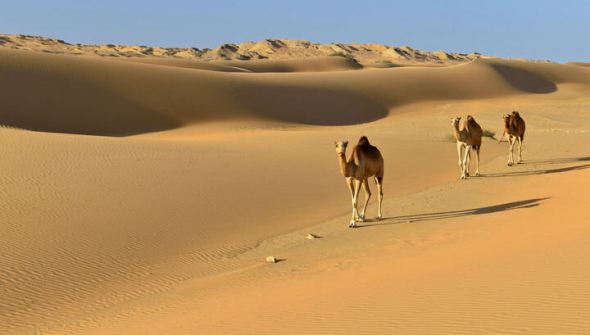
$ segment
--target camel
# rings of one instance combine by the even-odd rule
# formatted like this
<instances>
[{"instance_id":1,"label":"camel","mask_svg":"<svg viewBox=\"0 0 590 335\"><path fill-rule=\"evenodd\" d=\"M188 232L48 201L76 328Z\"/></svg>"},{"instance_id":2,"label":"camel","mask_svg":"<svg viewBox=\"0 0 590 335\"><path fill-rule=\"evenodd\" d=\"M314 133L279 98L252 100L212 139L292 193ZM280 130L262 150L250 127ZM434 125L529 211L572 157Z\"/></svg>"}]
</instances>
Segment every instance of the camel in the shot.
<instances>
[{"instance_id":1,"label":"camel","mask_svg":"<svg viewBox=\"0 0 590 335\"><path fill-rule=\"evenodd\" d=\"M368 178L373 176L377 185L378 191L378 199L379 203L377 220L382 219L382 200L383 198L382 185L384 173L384 163L383 158L380 152L376 147L371 145L366 137L362 135L357 145L353 147L352 151L348 159L346 159L346 150L348 142L344 141L334 142L339 159L341 172L344 177L351 193L352 199L352 207L353 211L349 226L351 228L356 227L356 222L363 222L365 218L365 213L371 194L368 182ZM366 197L364 206L362 212L358 213L357 204L361 185L363 186Z\"/></svg>"},{"instance_id":2,"label":"camel","mask_svg":"<svg viewBox=\"0 0 590 335\"><path fill-rule=\"evenodd\" d=\"M504 114L503 118L505 125L505 133L508 134L508 138L510 146L509 149L508 166L512 166L514 164L513 155L513 151L514 145L518 140L518 147L519 151L518 158L518 164L522 164L522 158L521 154L522 150L522 144L526 127L525 122L520 116L517 111L513 111L512 114Z\"/></svg>"},{"instance_id":3,"label":"camel","mask_svg":"<svg viewBox=\"0 0 590 335\"><path fill-rule=\"evenodd\" d=\"M482 129L472 116L468 115L465 120L461 123L461 117L456 117L451 119L451 122L454 128L454 134L457 141L457 147L459 158L459 164L462 174L460 179L466 179L469 175L469 170L471 159L470 148L473 148L476 152L476 161L477 163L476 176L479 176L480 151L482 140ZM465 147L465 152L464 157L462 152Z\"/></svg>"}]
</instances>

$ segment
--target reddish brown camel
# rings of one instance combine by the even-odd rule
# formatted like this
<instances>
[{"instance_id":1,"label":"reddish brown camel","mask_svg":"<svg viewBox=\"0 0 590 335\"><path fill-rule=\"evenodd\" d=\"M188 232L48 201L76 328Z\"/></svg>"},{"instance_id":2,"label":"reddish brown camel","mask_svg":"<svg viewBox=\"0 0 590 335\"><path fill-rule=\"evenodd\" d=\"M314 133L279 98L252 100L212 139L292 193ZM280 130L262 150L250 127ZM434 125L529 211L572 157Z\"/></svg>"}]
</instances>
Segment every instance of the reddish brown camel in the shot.
<instances>
[{"instance_id":1,"label":"reddish brown camel","mask_svg":"<svg viewBox=\"0 0 590 335\"><path fill-rule=\"evenodd\" d=\"M518 141L518 164L522 164L522 144L526 128L525 121L520 117L519 112L513 110L512 114L507 114L503 115L503 118L505 126L505 132L508 136L509 144L509 152L508 161L507 165L510 166L514 164L513 155L514 144Z\"/></svg>"}]
</instances>

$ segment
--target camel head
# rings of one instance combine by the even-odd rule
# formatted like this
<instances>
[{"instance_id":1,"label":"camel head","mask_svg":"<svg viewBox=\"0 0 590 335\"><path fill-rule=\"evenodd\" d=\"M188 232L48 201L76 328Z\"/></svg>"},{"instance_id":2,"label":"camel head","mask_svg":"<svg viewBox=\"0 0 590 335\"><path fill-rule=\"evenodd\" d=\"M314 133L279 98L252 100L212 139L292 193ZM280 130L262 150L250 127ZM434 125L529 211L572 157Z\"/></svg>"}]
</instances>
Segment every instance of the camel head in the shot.
<instances>
[{"instance_id":1,"label":"camel head","mask_svg":"<svg viewBox=\"0 0 590 335\"><path fill-rule=\"evenodd\" d=\"M509 114L504 114L502 117L505 124L505 126L507 129L510 121L511 115Z\"/></svg>"},{"instance_id":2,"label":"camel head","mask_svg":"<svg viewBox=\"0 0 590 335\"><path fill-rule=\"evenodd\" d=\"M461 117L453 117L455 118L451 118L451 122L453 126L453 127L458 128L460 123Z\"/></svg>"},{"instance_id":3,"label":"camel head","mask_svg":"<svg viewBox=\"0 0 590 335\"><path fill-rule=\"evenodd\" d=\"M342 153L345 154L348 142L349 141L335 141L334 143L336 150L337 153L340 154Z\"/></svg>"}]
</instances>

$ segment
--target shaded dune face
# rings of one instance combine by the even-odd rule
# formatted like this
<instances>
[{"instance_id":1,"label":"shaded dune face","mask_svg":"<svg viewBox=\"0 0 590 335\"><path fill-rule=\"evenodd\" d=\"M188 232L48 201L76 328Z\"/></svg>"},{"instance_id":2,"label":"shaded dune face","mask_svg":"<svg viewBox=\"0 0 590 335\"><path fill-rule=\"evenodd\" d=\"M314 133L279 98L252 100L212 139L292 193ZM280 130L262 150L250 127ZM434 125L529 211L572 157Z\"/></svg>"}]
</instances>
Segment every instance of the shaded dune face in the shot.
<instances>
[{"instance_id":1,"label":"shaded dune face","mask_svg":"<svg viewBox=\"0 0 590 335\"><path fill-rule=\"evenodd\" d=\"M179 127L180 123L170 117L149 109L126 97L104 89L93 84L70 78L59 79L52 76L45 76L37 74L30 74L24 77L18 73L9 73L2 71L2 81L10 82L0 90L0 99L3 105L0 109L0 124L23 129L47 132L98 135L124 136Z\"/></svg>"},{"instance_id":2,"label":"shaded dune face","mask_svg":"<svg viewBox=\"0 0 590 335\"><path fill-rule=\"evenodd\" d=\"M308 87L263 85L257 86L253 85L242 89L238 92L237 97L243 107L249 110L254 110L260 115L271 119L295 123L313 125L350 125L374 121L387 116L388 112L384 105L359 94L356 94L334 90L319 89Z\"/></svg>"},{"instance_id":3,"label":"shaded dune face","mask_svg":"<svg viewBox=\"0 0 590 335\"><path fill-rule=\"evenodd\" d=\"M274 60L228 61L215 61L210 63L217 65L224 65L229 67L240 68L246 71L258 73L305 72L343 71L344 70L354 70L363 69L362 65L353 60L340 57L319 57L315 58L280 60Z\"/></svg>"},{"instance_id":4,"label":"shaded dune face","mask_svg":"<svg viewBox=\"0 0 590 335\"><path fill-rule=\"evenodd\" d=\"M557 86L552 82L539 75L526 70L500 64L492 64L491 67L509 84L519 91L527 93L542 94L551 93L557 91Z\"/></svg>"}]
</instances>

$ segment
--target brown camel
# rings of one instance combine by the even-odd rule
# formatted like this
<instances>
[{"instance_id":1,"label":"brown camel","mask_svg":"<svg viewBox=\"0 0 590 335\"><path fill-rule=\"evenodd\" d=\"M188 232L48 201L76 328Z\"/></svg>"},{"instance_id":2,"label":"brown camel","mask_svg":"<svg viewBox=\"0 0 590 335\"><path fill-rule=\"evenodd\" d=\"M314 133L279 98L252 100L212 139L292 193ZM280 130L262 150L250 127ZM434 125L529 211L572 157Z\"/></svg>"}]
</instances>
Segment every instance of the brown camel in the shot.
<instances>
[{"instance_id":1,"label":"brown camel","mask_svg":"<svg viewBox=\"0 0 590 335\"><path fill-rule=\"evenodd\" d=\"M346 182L350 190L352 198L352 217L350 221L349 227L352 228L356 227L356 221L363 222L365 218L365 213L371 194L368 182L368 178L373 176L377 185L378 191L379 206L377 220L382 219L382 199L383 197L382 186L384 171L384 163L383 158L380 152L376 147L371 145L366 137L362 135L357 145L353 147L352 151L348 159L346 159L346 150L348 142L344 141L334 142L339 159L340 167L342 175L346 178ZM364 189L366 197L364 206L362 211L359 215L357 208L358 198L360 191L361 183Z\"/></svg>"},{"instance_id":2,"label":"brown camel","mask_svg":"<svg viewBox=\"0 0 590 335\"><path fill-rule=\"evenodd\" d=\"M451 119L451 122L454 128L454 134L457 141L457 147L459 158L459 164L462 174L460 179L465 179L469 174L469 170L471 158L470 153L470 148L473 148L476 152L476 164L477 162L476 176L479 176L479 171L480 151L482 140L482 129L472 116L468 115L466 119L461 123L461 117L456 117ZM462 151L465 146L465 151L464 158Z\"/></svg>"},{"instance_id":3,"label":"brown camel","mask_svg":"<svg viewBox=\"0 0 590 335\"><path fill-rule=\"evenodd\" d=\"M513 155L513 151L514 145L518 140L518 147L519 151L518 164L522 164L522 158L521 154L522 148L522 144L524 137L526 127L525 122L520 116L517 111L513 111L512 114L507 114L503 115L503 119L505 124L505 132L508 136L509 144L510 145L509 149L508 166L512 166L514 164Z\"/></svg>"}]
</instances>

